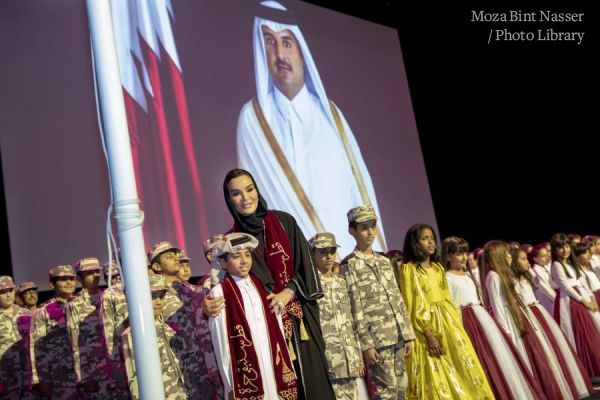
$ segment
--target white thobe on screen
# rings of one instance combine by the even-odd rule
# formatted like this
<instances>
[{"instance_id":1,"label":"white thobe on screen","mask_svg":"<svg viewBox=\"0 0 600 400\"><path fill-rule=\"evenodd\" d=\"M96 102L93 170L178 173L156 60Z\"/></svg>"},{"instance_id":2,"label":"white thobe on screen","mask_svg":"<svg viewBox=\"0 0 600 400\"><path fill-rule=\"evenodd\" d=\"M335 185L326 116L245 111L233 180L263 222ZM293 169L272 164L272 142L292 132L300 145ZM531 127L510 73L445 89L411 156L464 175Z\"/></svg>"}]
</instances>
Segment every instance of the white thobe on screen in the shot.
<instances>
[{"instance_id":1,"label":"white thobe on screen","mask_svg":"<svg viewBox=\"0 0 600 400\"><path fill-rule=\"evenodd\" d=\"M335 234L342 257L353 251L355 243L348 231L347 211L364 203L349 160L336 127L331 124L318 98L304 86L291 101L276 88L269 92L265 108L270 110L270 116L267 121L286 159L315 210L325 230ZM237 144L239 166L251 172L270 208L286 211L295 217L305 236L312 237L317 230L279 164L259 124L251 103L250 101L242 108L238 124ZM372 181L352 132L340 111L339 115L364 181L370 202L374 206L376 214L380 216ZM374 244L375 250L383 250L377 239ZM382 230L381 221L378 228Z\"/></svg>"},{"instance_id":2,"label":"white thobe on screen","mask_svg":"<svg viewBox=\"0 0 600 400\"><path fill-rule=\"evenodd\" d=\"M261 298L253 282L249 277L243 278L232 276L232 277L241 293L245 314L258 360L264 393L264 400L278 400L279 398L271 354L270 342L265 313L272 311L264 308ZM233 390L233 383L232 362L229 347L226 313L222 311L218 316L209 318L209 327L213 346L224 388L224 398L228 398L228 394ZM211 291L211 296L223 296L222 284L217 284ZM277 316L280 329L282 329L281 318ZM234 299L226 299L230 302Z\"/></svg>"}]
</instances>

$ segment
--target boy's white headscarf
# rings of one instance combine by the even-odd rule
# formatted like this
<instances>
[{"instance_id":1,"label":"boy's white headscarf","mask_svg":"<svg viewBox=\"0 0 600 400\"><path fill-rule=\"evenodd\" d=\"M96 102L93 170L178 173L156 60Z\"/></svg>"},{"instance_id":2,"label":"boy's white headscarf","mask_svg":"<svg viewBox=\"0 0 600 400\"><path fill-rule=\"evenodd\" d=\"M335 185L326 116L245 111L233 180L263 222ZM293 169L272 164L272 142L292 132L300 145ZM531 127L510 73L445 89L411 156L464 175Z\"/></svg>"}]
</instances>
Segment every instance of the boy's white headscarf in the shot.
<instances>
[{"instance_id":1,"label":"boy's white headscarf","mask_svg":"<svg viewBox=\"0 0 600 400\"><path fill-rule=\"evenodd\" d=\"M259 244L257 239L253 236L249 234L240 232L234 232L223 236L222 240L219 241L212 244L211 255L211 269L210 273L211 277L204 283L204 287L209 288L219 283L223 279L225 272L219 261L219 257L228 253L235 253L241 250L246 249L254 250Z\"/></svg>"}]
</instances>

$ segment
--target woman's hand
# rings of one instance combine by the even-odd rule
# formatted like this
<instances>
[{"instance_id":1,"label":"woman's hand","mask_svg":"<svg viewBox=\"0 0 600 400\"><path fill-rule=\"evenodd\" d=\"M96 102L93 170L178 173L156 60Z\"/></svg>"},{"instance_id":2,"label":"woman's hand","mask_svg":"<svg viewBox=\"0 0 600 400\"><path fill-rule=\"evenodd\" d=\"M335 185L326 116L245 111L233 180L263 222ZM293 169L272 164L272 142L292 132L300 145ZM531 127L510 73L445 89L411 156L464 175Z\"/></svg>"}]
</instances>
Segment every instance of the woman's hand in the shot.
<instances>
[{"instance_id":1,"label":"woman's hand","mask_svg":"<svg viewBox=\"0 0 600 400\"><path fill-rule=\"evenodd\" d=\"M270 301L270 307L272 312L282 314L284 309L287 304L291 301L295 294L291 289L287 288L278 293L270 293L267 297Z\"/></svg>"},{"instance_id":2,"label":"woman's hand","mask_svg":"<svg viewBox=\"0 0 600 400\"><path fill-rule=\"evenodd\" d=\"M594 312L594 311L598 311L597 310L593 301L588 301L582 300L582 304L588 309Z\"/></svg>"},{"instance_id":3,"label":"woman's hand","mask_svg":"<svg viewBox=\"0 0 600 400\"><path fill-rule=\"evenodd\" d=\"M225 304L224 297L218 296L220 297L214 297L210 295L206 296L202 302L202 309L205 315L209 317L215 317L225 308Z\"/></svg>"},{"instance_id":4,"label":"woman's hand","mask_svg":"<svg viewBox=\"0 0 600 400\"><path fill-rule=\"evenodd\" d=\"M437 339L430 331L426 331L425 334L427 341L429 349L429 354L432 356L436 357L440 357L443 353L443 349L441 345Z\"/></svg>"}]
</instances>

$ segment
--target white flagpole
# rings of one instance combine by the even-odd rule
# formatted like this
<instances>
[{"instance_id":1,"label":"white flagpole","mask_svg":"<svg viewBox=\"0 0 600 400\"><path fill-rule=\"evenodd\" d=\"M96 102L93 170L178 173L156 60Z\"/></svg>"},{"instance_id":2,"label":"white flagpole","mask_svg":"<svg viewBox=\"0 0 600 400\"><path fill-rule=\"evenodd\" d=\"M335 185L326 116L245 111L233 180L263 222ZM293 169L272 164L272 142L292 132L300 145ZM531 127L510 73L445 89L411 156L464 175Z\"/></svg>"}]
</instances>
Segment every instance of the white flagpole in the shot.
<instances>
[{"instance_id":1,"label":"white flagpole","mask_svg":"<svg viewBox=\"0 0 600 400\"><path fill-rule=\"evenodd\" d=\"M87 0L87 5L98 88L109 168L113 192L115 216L120 240L130 324L132 333L139 394L141 399L164 399L164 391L160 361L158 351L147 269L144 241L141 224L141 213L139 205L122 89L118 65L109 1L105 0Z\"/></svg>"}]
</instances>

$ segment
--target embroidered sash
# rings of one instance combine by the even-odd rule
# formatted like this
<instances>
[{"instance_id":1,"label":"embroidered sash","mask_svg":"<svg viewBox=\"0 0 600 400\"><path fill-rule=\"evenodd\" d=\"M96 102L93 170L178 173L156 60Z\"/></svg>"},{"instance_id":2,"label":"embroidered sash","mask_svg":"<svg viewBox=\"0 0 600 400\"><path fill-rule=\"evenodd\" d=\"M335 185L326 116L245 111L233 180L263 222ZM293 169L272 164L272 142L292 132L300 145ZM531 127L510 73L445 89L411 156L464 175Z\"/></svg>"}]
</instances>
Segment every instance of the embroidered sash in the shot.
<instances>
[{"instance_id":1,"label":"embroidered sash","mask_svg":"<svg viewBox=\"0 0 600 400\"><path fill-rule=\"evenodd\" d=\"M264 389L262 385L261 373L258 361L258 357L246 317L241 293L235 281L227 274L221 283L224 297L227 301L226 313L228 341L232 364L233 384L233 395L235 399L246 400L256 400L264 398ZM279 327L275 315L268 310L267 294L258 278L250 275L253 284L256 288L262 301L265 320L269 334L269 342L278 394L285 400L297 400L297 388L296 377L283 335Z\"/></svg>"}]
</instances>

